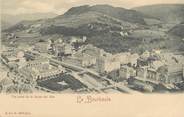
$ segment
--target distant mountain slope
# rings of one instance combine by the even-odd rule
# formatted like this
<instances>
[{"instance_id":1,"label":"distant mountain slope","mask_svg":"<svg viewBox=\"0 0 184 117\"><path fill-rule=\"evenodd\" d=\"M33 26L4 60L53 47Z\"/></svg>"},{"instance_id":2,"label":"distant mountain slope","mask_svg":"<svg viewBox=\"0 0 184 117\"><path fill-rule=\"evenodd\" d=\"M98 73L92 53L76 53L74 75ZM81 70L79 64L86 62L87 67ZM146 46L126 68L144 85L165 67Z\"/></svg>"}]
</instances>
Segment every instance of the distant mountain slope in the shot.
<instances>
[{"instance_id":1,"label":"distant mountain slope","mask_svg":"<svg viewBox=\"0 0 184 117\"><path fill-rule=\"evenodd\" d=\"M9 22L3 21L1 21L0 26L2 30L10 28L12 26L14 25Z\"/></svg>"},{"instance_id":2,"label":"distant mountain slope","mask_svg":"<svg viewBox=\"0 0 184 117\"><path fill-rule=\"evenodd\" d=\"M184 4L158 4L160 5L155 5L145 6L133 8L135 10L144 14L152 16L158 18L163 21L167 22L168 23L179 23L184 21Z\"/></svg>"},{"instance_id":3,"label":"distant mountain slope","mask_svg":"<svg viewBox=\"0 0 184 117\"><path fill-rule=\"evenodd\" d=\"M180 24L179 24L172 28L169 32L174 35L184 38L184 22Z\"/></svg>"},{"instance_id":4,"label":"distant mountain slope","mask_svg":"<svg viewBox=\"0 0 184 117\"><path fill-rule=\"evenodd\" d=\"M36 20L41 19L52 18L56 16L57 16L57 14L51 13L34 13L30 14L21 14L15 15L5 14L1 14L3 20L13 20L10 18L15 18L13 19L17 21L18 19L19 21L24 20Z\"/></svg>"},{"instance_id":5,"label":"distant mountain slope","mask_svg":"<svg viewBox=\"0 0 184 117\"><path fill-rule=\"evenodd\" d=\"M51 13L34 13L32 14L23 14L15 15L5 14L1 14L1 18L3 29L7 29L7 28L16 24L19 22L23 21L24 20L30 20L28 21L42 19L52 18L56 16L57 16L57 14Z\"/></svg>"}]
</instances>

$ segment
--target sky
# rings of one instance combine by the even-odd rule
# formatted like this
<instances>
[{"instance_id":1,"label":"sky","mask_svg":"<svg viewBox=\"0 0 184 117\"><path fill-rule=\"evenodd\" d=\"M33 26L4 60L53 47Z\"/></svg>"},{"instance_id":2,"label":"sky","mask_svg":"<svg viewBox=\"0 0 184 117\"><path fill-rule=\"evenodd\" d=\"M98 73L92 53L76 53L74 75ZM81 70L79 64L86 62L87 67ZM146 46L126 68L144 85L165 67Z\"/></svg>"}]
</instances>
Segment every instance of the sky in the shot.
<instances>
[{"instance_id":1,"label":"sky","mask_svg":"<svg viewBox=\"0 0 184 117\"><path fill-rule=\"evenodd\" d=\"M106 4L108 4L116 7L131 8L139 6L149 5L154 4L180 4L180 3L184 4L184 0L0 0L1 2L1 13L16 15L17 14L22 14L41 13L46 13L51 12L57 14L62 14L72 7L76 6L87 5Z\"/></svg>"}]
</instances>

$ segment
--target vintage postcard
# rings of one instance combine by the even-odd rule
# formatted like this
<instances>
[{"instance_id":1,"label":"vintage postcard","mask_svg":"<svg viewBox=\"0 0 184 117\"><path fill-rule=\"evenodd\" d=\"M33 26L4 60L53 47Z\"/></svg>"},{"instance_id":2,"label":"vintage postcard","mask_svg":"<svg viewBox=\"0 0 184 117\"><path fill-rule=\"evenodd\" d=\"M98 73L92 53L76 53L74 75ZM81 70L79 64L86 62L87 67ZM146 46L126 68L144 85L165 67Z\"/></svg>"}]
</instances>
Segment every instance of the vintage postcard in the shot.
<instances>
[{"instance_id":1,"label":"vintage postcard","mask_svg":"<svg viewBox=\"0 0 184 117\"><path fill-rule=\"evenodd\" d=\"M0 117L184 117L184 19L184 0L1 0L1 13L0 17L1 21L0 26L1 31L0 52Z\"/></svg>"}]
</instances>

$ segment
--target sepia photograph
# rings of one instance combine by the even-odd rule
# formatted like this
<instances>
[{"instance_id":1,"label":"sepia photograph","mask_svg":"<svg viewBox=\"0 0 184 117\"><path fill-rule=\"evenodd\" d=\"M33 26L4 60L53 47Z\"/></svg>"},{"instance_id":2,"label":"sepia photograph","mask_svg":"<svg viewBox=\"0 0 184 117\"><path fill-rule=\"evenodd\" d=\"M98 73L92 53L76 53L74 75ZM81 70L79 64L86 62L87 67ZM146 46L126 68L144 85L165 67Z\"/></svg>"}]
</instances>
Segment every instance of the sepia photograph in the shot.
<instances>
[{"instance_id":1,"label":"sepia photograph","mask_svg":"<svg viewBox=\"0 0 184 117\"><path fill-rule=\"evenodd\" d=\"M1 13L0 17L1 21L0 26L1 31L0 52L0 95L9 95L14 99L32 98L30 99L42 98L51 99L58 95L71 95L75 94L76 103L82 103L103 102L108 103L117 97L112 98L107 95L144 95L165 94L167 95L184 94L184 0L1 0ZM0 117L21 117L25 116L32 117L30 111L18 112L8 111L1 115L0 110ZM127 117L161 117L156 115L154 116L141 114L137 115L133 116L123 115ZM179 115L171 114L167 117L183 117ZM42 97L34 94L46 95ZM47 117L45 115L36 117ZM56 117L52 115L48 117ZM97 96L102 94L104 96Z\"/></svg>"}]
</instances>

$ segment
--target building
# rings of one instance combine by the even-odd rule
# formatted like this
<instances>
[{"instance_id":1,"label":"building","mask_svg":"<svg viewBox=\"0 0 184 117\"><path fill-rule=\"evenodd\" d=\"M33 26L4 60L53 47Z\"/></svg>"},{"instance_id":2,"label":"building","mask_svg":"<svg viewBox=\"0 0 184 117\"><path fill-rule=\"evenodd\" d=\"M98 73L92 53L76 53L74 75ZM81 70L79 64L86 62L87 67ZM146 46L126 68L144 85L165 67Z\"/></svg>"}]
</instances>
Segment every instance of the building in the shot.
<instances>
[{"instance_id":1,"label":"building","mask_svg":"<svg viewBox=\"0 0 184 117\"><path fill-rule=\"evenodd\" d=\"M173 66L168 65L164 65L162 66L161 66L157 68L152 68L147 66L141 67L140 66L137 70L137 78L140 79L144 80L145 81L149 81L155 83L172 84L183 82L183 66L181 65L171 65Z\"/></svg>"},{"instance_id":2,"label":"building","mask_svg":"<svg viewBox=\"0 0 184 117\"><path fill-rule=\"evenodd\" d=\"M18 51L8 51L4 52L1 54L2 60L8 67L13 69L17 69L19 65L24 64L26 61L26 59L24 55L24 51L20 50L16 50Z\"/></svg>"},{"instance_id":3,"label":"building","mask_svg":"<svg viewBox=\"0 0 184 117\"><path fill-rule=\"evenodd\" d=\"M141 79L146 79L147 77L147 72L148 66L144 66L142 67L138 67L136 73L137 75L136 76Z\"/></svg>"},{"instance_id":4,"label":"building","mask_svg":"<svg viewBox=\"0 0 184 117\"><path fill-rule=\"evenodd\" d=\"M49 49L51 49L51 43L49 42L39 42L34 45L34 50L35 50L41 53L48 53Z\"/></svg>"},{"instance_id":5,"label":"building","mask_svg":"<svg viewBox=\"0 0 184 117\"><path fill-rule=\"evenodd\" d=\"M85 36L81 37L83 38L77 37L72 36L70 40L71 45L73 43L84 43L87 39L87 37Z\"/></svg>"},{"instance_id":6,"label":"building","mask_svg":"<svg viewBox=\"0 0 184 117\"><path fill-rule=\"evenodd\" d=\"M7 39L14 39L18 37L13 33L8 33L7 35Z\"/></svg>"},{"instance_id":7,"label":"building","mask_svg":"<svg viewBox=\"0 0 184 117\"><path fill-rule=\"evenodd\" d=\"M184 80L184 63L183 65L183 82Z\"/></svg>"},{"instance_id":8,"label":"building","mask_svg":"<svg viewBox=\"0 0 184 117\"><path fill-rule=\"evenodd\" d=\"M25 68L31 67L35 67L45 64L45 65L49 65L49 60L45 59L39 59L37 60L25 62L27 63L23 66L21 67L27 67Z\"/></svg>"},{"instance_id":9,"label":"building","mask_svg":"<svg viewBox=\"0 0 184 117\"><path fill-rule=\"evenodd\" d=\"M43 60L41 61L33 61L29 62L24 66L20 68L19 69L19 73L25 77L27 79L33 81L47 79L57 77L65 72L65 69L62 67L61 66L55 67L49 64L49 61L45 60L45 61Z\"/></svg>"},{"instance_id":10,"label":"building","mask_svg":"<svg viewBox=\"0 0 184 117\"><path fill-rule=\"evenodd\" d=\"M147 51L143 52L143 54L141 56L141 58L148 59L146 58L150 57L151 53L148 51Z\"/></svg>"},{"instance_id":11,"label":"building","mask_svg":"<svg viewBox=\"0 0 184 117\"><path fill-rule=\"evenodd\" d=\"M84 48L81 49L82 52L94 57L99 58L97 57L107 56L111 56L112 54L106 52L102 49L96 47L91 44L86 45Z\"/></svg>"},{"instance_id":12,"label":"building","mask_svg":"<svg viewBox=\"0 0 184 117\"><path fill-rule=\"evenodd\" d=\"M79 55L79 53L72 56L64 57L62 60L63 62L72 64L73 65L84 67L90 67L94 65L96 65L96 57L91 56L85 53L80 53Z\"/></svg>"},{"instance_id":13,"label":"building","mask_svg":"<svg viewBox=\"0 0 184 117\"><path fill-rule=\"evenodd\" d=\"M9 87L15 84L13 82L10 78L4 78L4 79L0 81L0 89L2 87L3 90L5 90Z\"/></svg>"},{"instance_id":14,"label":"building","mask_svg":"<svg viewBox=\"0 0 184 117\"><path fill-rule=\"evenodd\" d=\"M135 77L136 75L136 70L131 67L127 66L128 65L124 65L120 67L119 74L120 79L125 79L126 80L131 77Z\"/></svg>"},{"instance_id":15,"label":"building","mask_svg":"<svg viewBox=\"0 0 184 117\"><path fill-rule=\"evenodd\" d=\"M107 77L117 82L119 82L127 80L132 77L135 77L136 75L136 70L132 67L130 67L126 65L121 65L120 69L112 70L114 71L109 72Z\"/></svg>"},{"instance_id":16,"label":"building","mask_svg":"<svg viewBox=\"0 0 184 117\"><path fill-rule=\"evenodd\" d=\"M81 58L79 59L81 59L81 63L82 67L89 67L96 64L96 58L91 56L87 54L83 54Z\"/></svg>"},{"instance_id":17,"label":"building","mask_svg":"<svg viewBox=\"0 0 184 117\"><path fill-rule=\"evenodd\" d=\"M132 54L129 52L123 52L125 53L120 53L113 55L113 57L115 61L119 61L120 63L124 65L129 64L133 65L131 66L136 66L137 64L137 60L139 57L139 55L137 54Z\"/></svg>"},{"instance_id":18,"label":"building","mask_svg":"<svg viewBox=\"0 0 184 117\"><path fill-rule=\"evenodd\" d=\"M157 60L150 62L150 67L154 69L158 69L160 67L165 65L166 64L162 61L160 60Z\"/></svg>"},{"instance_id":19,"label":"building","mask_svg":"<svg viewBox=\"0 0 184 117\"><path fill-rule=\"evenodd\" d=\"M165 62L165 64L164 68L166 72L167 76L166 77L166 82L169 83L178 83L183 81L183 70L184 60L184 56L182 55L175 55L172 53L164 53L163 55L162 53L162 58Z\"/></svg>"},{"instance_id":20,"label":"building","mask_svg":"<svg viewBox=\"0 0 184 117\"><path fill-rule=\"evenodd\" d=\"M171 84L178 83L182 82L183 80L183 69L182 65L179 65L175 67L171 66L167 66L169 65L165 66L166 67L165 70L166 68L165 72L166 71L165 75L166 73L165 78L165 83Z\"/></svg>"},{"instance_id":21,"label":"building","mask_svg":"<svg viewBox=\"0 0 184 117\"><path fill-rule=\"evenodd\" d=\"M120 62L115 60L110 57L106 57L102 56L103 57L98 58L98 64L97 62L98 70L100 73L108 73L112 71L120 69Z\"/></svg>"},{"instance_id":22,"label":"building","mask_svg":"<svg viewBox=\"0 0 184 117\"><path fill-rule=\"evenodd\" d=\"M137 66L140 66L138 67L143 66L150 66L154 64L158 64L161 60L161 64L163 61L159 56L153 55L154 56L150 56L144 57L146 58L141 57L137 59Z\"/></svg>"},{"instance_id":23,"label":"building","mask_svg":"<svg viewBox=\"0 0 184 117\"><path fill-rule=\"evenodd\" d=\"M72 54L72 46L70 44L62 43L57 43L59 44L54 44L53 46L53 50L56 56L70 55Z\"/></svg>"},{"instance_id":24,"label":"building","mask_svg":"<svg viewBox=\"0 0 184 117\"><path fill-rule=\"evenodd\" d=\"M78 59L79 60L82 67L89 67L93 65L96 65L96 57L95 57L83 52L79 52L75 54L71 57Z\"/></svg>"},{"instance_id":25,"label":"building","mask_svg":"<svg viewBox=\"0 0 184 117\"><path fill-rule=\"evenodd\" d=\"M130 57L131 53L127 52L125 53L121 53L115 54L112 56L115 61L118 61L122 64L126 64L130 63Z\"/></svg>"},{"instance_id":26,"label":"building","mask_svg":"<svg viewBox=\"0 0 184 117\"><path fill-rule=\"evenodd\" d=\"M147 69L147 74L146 78L149 80L155 82L153 81L157 82L158 81L159 83L159 74L156 69L150 68ZM160 78L160 80L161 80L161 79Z\"/></svg>"},{"instance_id":27,"label":"building","mask_svg":"<svg viewBox=\"0 0 184 117\"><path fill-rule=\"evenodd\" d=\"M138 54L134 53L135 54L131 54L130 59L129 57L131 65L133 66L137 66L137 61L140 56Z\"/></svg>"},{"instance_id":28,"label":"building","mask_svg":"<svg viewBox=\"0 0 184 117\"><path fill-rule=\"evenodd\" d=\"M27 61L32 60L40 59L41 57L38 53L34 53L30 51L26 51L24 55L24 57L25 57Z\"/></svg>"},{"instance_id":29,"label":"building","mask_svg":"<svg viewBox=\"0 0 184 117\"><path fill-rule=\"evenodd\" d=\"M6 66L2 66L1 62L0 64L1 65L0 68L0 74L1 72L0 83L1 81L1 80L6 78L8 75L9 70L5 68L7 67Z\"/></svg>"}]
</instances>

